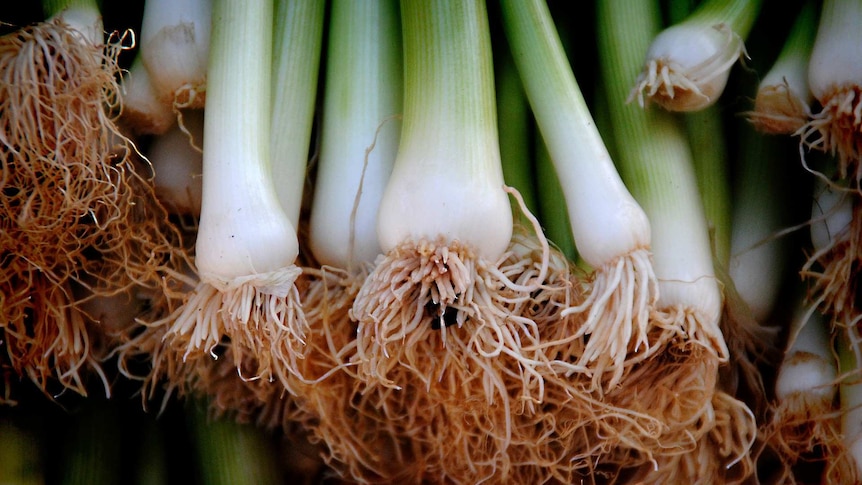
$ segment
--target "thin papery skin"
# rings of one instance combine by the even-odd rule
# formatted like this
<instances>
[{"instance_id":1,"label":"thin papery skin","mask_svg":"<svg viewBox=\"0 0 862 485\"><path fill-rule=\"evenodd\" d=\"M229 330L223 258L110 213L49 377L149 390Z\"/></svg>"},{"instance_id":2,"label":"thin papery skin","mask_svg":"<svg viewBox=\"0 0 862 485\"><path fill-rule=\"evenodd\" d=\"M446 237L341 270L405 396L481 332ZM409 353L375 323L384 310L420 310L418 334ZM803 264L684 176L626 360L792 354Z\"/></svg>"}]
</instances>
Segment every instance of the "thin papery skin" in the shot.
<instances>
[{"instance_id":1,"label":"thin papery skin","mask_svg":"<svg viewBox=\"0 0 862 485\"><path fill-rule=\"evenodd\" d=\"M629 99L636 98L641 106L645 106L647 99L670 111L696 111L714 104L723 92L730 73L730 69L744 52L744 45L739 36L723 24L713 26L693 25L676 25L662 32L655 40L647 53L647 63L637 80ZM677 36L685 38L684 42L676 41Z\"/></svg>"}]
</instances>

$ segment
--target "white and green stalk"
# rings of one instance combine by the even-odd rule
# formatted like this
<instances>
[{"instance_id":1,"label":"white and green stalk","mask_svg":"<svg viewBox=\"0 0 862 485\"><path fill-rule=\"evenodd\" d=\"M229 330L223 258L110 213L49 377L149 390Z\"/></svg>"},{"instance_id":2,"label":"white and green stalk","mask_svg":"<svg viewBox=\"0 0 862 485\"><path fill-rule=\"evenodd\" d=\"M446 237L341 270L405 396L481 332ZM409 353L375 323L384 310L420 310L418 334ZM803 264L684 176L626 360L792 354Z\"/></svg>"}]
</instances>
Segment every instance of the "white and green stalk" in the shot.
<instances>
[{"instance_id":1,"label":"white and green stalk","mask_svg":"<svg viewBox=\"0 0 862 485\"><path fill-rule=\"evenodd\" d=\"M311 138L314 115L323 31L325 2L317 0L278 0L275 7L274 28L272 103L271 165L272 177L281 206L294 226L298 226Z\"/></svg>"},{"instance_id":2,"label":"white and green stalk","mask_svg":"<svg viewBox=\"0 0 862 485\"><path fill-rule=\"evenodd\" d=\"M782 285L786 260L783 240L773 236L782 230L783 220L782 215L785 199L782 193L781 177L777 177L786 161L782 158L779 141L756 132L746 123L739 127L740 151L735 168L736 173L730 241L729 273L738 294L749 308L754 319L758 322L764 323L772 312Z\"/></svg>"},{"instance_id":3,"label":"white and green stalk","mask_svg":"<svg viewBox=\"0 0 862 485\"><path fill-rule=\"evenodd\" d=\"M624 179L649 218L651 226L651 246L654 270L659 282L659 297L656 306L673 325L683 329L689 340L699 343L722 360L727 359L728 350L718 325L722 310L722 297L714 270L708 227L695 175L690 147L678 119L663 110L643 110L626 103L629 81L640 68L641 53L649 43L659 25L656 11L646 5L636 9L619 0L601 2L599 9L599 48L602 56L601 71L607 95L616 144L617 164Z\"/></svg>"},{"instance_id":4,"label":"white and green stalk","mask_svg":"<svg viewBox=\"0 0 862 485\"><path fill-rule=\"evenodd\" d=\"M370 265L381 252L377 236L377 214L398 148L402 94L400 31L397 2L393 0L362 2L336 0L332 2L329 34L320 154L310 220L310 247L318 263L344 269L356 269L357 265Z\"/></svg>"},{"instance_id":5,"label":"white and green stalk","mask_svg":"<svg viewBox=\"0 0 862 485\"><path fill-rule=\"evenodd\" d=\"M403 2L402 7L405 58L404 75L404 116L400 144L392 175L387 185L380 207L378 233L382 249L388 253L406 241L440 241L444 244L456 242L474 249L478 257L493 262L505 252L512 234L512 215L504 185L499 151L492 64L486 31L479 31L474 18L457 21L444 5L433 2ZM477 37L482 41L463 43L458 40Z\"/></svg>"},{"instance_id":6,"label":"white and green stalk","mask_svg":"<svg viewBox=\"0 0 862 485\"><path fill-rule=\"evenodd\" d=\"M862 113L862 51L856 47L862 44L862 0L824 0L816 35L808 66L808 79L811 92L821 105L821 110L813 115L811 121L799 131L802 144L839 156L838 175L841 179L851 177L857 191L862 177L862 164L859 160L862 155Z\"/></svg>"},{"instance_id":7,"label":"white and green stalk","mask_svg":"<svg viewBox=\"0 0 862 485\"><path fill-rule=\"evenodd\" d=\"M642 69L627 100L636 99L642 108L647 98L668 111L694 111L702 109L716 102L724 90L732 67L745 52L744 42L759 12L762 0L706 0L684 21L667 28L654 37L648 47Z\"/></svg>"},{"instance_id":8,"label":"white and green stalk","mask_svg":"<svg viewBox=\"0 0 862 485\"><path fill-rule=\"evenodd\" d=\"M404 63L404 113L400 143L393 170L382 199L378 219L378 237L384 253L358 293L350 313L357 322L357 371L366 382L391 387L412 384L418 378L421 386L435 393L442 385L447 395L463 395L468 401L483 391L460 387L463 379L480 378L488 402L501 401L509 407L509 395L504 380L516 374L523 378L524 399L533 399L532 390L542 391L542 381L535 369L539 357L525 356L521 348L538 344L536 323L516 314L547 274L547 260L542 271L521 280L510 275L531 265L517 263L511 271L502 265L519 255L509 248L513 233L513 217L504 182L498 140L490 30L483 0L423 2L404 0L401 4ZM505 365L518 366L518 371L500 369Z\"/></svg>"},{"instance_id":9,"label":"white and green stalk","mask_svg":"<svg viewBox=\"0 0 862 485\"><path fill-rule=\"evenodd\" d=\"M527 208L534 214L538 214L538 189L533 171L532 156L530 152L531 140L531 121L532 117L526 95L507 45L502 42L498 49L495 45L495 84L497 99L498 127L502 165L505 183L518 190ZM529 221L525 214L520 214L520 223L527 225ZM517 201L512 201L513 213L518 214Z\"/></svg>"},{"instance_id":10,"label":"white and green stalk","mask_svg":"<svg viewBox=\"0 0 862 485\"><path fill-rule=\"evenodd\" d=\"M100 48L105 44L103 23L99 5L96 0L42 0L43 11L48 18L48 22L60 20L82 35L82 40Z\"/></svg>"},{"instance_id":11,"label":"white and green stalk","mask_svg":"<svg viewBox=\"0 0 862 485\"><path fill-rule=\"evenodd\" d=\"M203 108L205 101L207 66L209 55L212 18L212 0L146 0L141 24L140 53L142 60L150 75L151 81L160 101L174 108Z\"/></svg>"},{"instance_id":12,"label":"white and green stalk","mask_svg":"<svg viewBox=\"0 0 862 485\"><path fill-rule=\"evenodd\" d=\"M597 129L569 65L546 4L542 0L502 2L506 33L528 97L564 193L573 235L578 253L595 271L585 302L564 310L563 315L577 313L585 315L585 321L574 334L590 336L579 364L594 366L594 379L597 383L603 370L613 371L612 386L621 378L627 357L636 351L649 352L649 312L657 297L657 285L650 258L650 224L645 213L626 188Z\"/></svg>"},{"instance_id":13,"label":"white and green stalk","mask_svg":"<svg viewBox=\"0 0 862 485\"><path fill-rule=\"evenodd\" d=\"M807 123L811 113L810 106L813 98L808 81L808 65L817 28L817 11L813 1L807 1L798 15L776 60L760 81L755 99L754 109L746 115L758 131L771 134L793 134Z\"/></svg>"},{"instance_id":14,"label":"white and green stalk","mask_svg":"<svg viewBox=\"0 0 862 485\"><path fill-rule=\"evenodd\" d=\"M182 113L183 121L182 126L176 124L165 133L153 138L146 155L153 168L154 175L153 180L156 195L162 204L173 214L188 215L197 218L200 214L202 198L202 170L203 158L201 149L204 129L204 114L202 110L190 110Z\"/></svg>"},{"instance_id":15,"label":"white and green stalk","mask_svg":"<svg viewBox=\"0 0 862 485\"><path fill-rule=\"evenodd\" d=\"M300 271L295 265L299 247L295 227L279 204L270 168L270 130L272 101L272 4L267 1L217 0L214 5L210 58L207 76L207 109L204 124L202 202L196 245L196 267L202 283L191 294L169 334L187 345L186 356L210 352L227 336L236 355L248 352L259 360L260 368L254 377L271 378L283 362L288 366L292 351L304 337L301 322L293 314L301 311L294 282Z\"/></svg>"}]
</instances>

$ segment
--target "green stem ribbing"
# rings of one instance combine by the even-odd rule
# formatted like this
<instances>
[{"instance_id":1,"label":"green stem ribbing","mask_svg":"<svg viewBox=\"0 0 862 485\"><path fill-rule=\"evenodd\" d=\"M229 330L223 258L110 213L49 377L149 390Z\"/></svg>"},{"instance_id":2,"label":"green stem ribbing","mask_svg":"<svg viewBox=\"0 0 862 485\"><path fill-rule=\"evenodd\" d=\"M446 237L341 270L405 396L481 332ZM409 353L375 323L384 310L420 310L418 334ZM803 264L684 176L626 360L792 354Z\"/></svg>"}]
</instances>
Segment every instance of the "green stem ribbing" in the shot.
<instances>
[{"instance_id":1,"label":"green stem ribbing","mask_svg":"<svg viewBox=\"0 0 862 485\"><path fill-rule=\"evenodd\" d=\"M530 122L531 116L528 102L507 45L502 45L495 51L498 55L496 66L496 82L498 125L502 165L505 183L519 191L528 209L534 214L538 214L537 190L530 149ZM528 220L521 215L521 224L529 225ZM513 211L519 214L516 204L513 200Z\"/></svg>"},{"instance_id":2,"label":"green stem ribbing","mask_svg":"<svg viewBox=\"0 0 862 485\"><path fill-rule=\"evenodd\" d=\"M248 424L241 424L225 418L215 419L208 418L205 411L197 405L197 409L190 410L189 418L200 472L202 485L254 485L280 482L273 445L263 430Z\"/></svg>"},{"instance_id":3,"label":"green stem ribbing","mask_svg":"<svg viewBox=\"0 0 862 485\"><path fill-rule=\"evenodd\" d=\"M598 5L598 40L601 59L601 71L611 112L619 171L648 215L652 226L652 248L656 274L661 282L660 304L672 306L682 304L698 308L708 322L716 324L721 310L721 302L715 282L708 227L693 165L691 150L678 118L660 109L642 109L627 102L630 82L641 70L643 54L659 31L660 23L658 6L648 2L626 2L622 0L606 0ZM701 289L697 292L687 288L696 286Z\"/></svg>"},{"instance_id":4,"label":"green stem ribbing","mask_svg":"<svg viewBox=\"0 0 862 485\"><path fill-rule=\"evenodd\" d=\"M748 35L760 10L762 0L707 0L700 4L695 11L685 20L697 23L707 23L711 24L724 23L736 34L745 39Z\"/></svg>"},{"instance_id":5,"label":"green stem ribbing","mask_svg":"<svg viewBox=\"0 0 862 485\"><path fill-rule=\"evenodd\" d=\"M271 170L280 204L292 223L298 226L314 116L323 31L325 2L318 0L278 0L275 7L273 47L272 83Z\"/></svg>"},{"instance_id":6,"label":"green stem ribbing","mask_svg":"<svg viewBox=\"0 0 862 485\"><path fill-rule=\"evenodd\" d=\"M453 165L452 169L468 177L485 177L488 172L500 171L498 158L485 156L487 152L499 153L496 123L496 110L490 34L484 2L439 0L433 1L406 0L401 3L405 59L404 64L404 119L402 132L401 151L438 144L453 147L459 155L448 159ZM482 39L482 42L465 42L464 39Z\"/></svg>"}]
</instances>

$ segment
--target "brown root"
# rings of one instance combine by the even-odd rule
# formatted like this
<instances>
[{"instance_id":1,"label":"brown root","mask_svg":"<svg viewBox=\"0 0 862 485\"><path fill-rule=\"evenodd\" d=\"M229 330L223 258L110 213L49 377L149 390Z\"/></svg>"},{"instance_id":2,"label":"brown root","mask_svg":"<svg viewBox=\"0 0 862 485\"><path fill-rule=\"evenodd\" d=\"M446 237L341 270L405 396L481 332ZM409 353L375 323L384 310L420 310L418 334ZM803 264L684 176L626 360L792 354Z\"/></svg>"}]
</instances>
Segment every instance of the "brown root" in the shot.
<instances>
[{"instance_id":1,"label":"brown root","mask_svg":"<svg viewBox=\"0 0 862 485\"><path fill-rule=\"evenodd\" d=\"M761 86L756 94L754 109L746 114L747 118L751 122L755 129L762 133L791 135L795 133L807 123L811 115L808 104L793 93L786 81L782 83L769 86Z\"/></svg>"},{"instance_id":2,"label":"brown root","mask_svg":"<svg viewBox=\"0 0 862 485\"><path fill-rule=\"evenodd\" d=\"M682 483L702 484L719 483L737 484L746 482L755 472L751 451L757 432L755 419L745 404L732 398L727 394L719 391L713 397L709 412L701 418L701 426L709 431L700 436L693 451L685 453L675 453L658 457L654 463L643 464L641 472L634 478L637 483L651 484Z\"/></svg>"},{"instance_id":3,"label":"brown root","mask_svg":"<svg viewBox=\"0 0 862 485\"><path fill-rule=\"evenodd\" d=\"M428 392L434 387L469 406L479 397L464 387L470 382L484 393L483 405L492 405L499 399L506 400L504 380L510 374L518 376L522 384L521 402L541 400L543 385L536 368L544 364L544 354L538 351L526 352L526 348L537 348L539 338L536 323L511 311L513 305L524 305L529 299L529 293L519 295L521 288L516 288L503 269L490 268L474 257L469 249L457 244L406 243L380 259L356 297L351 315L358 321L356 365L359 378L369 386L400 387L416 378Z\"/></svg>"},{"instance_id":4,"label":"brown root","mask_svg":"<svg viewBox=\"0 0 862 485\"><path fill-rule=\"evenodd\" d=\"M300 268L293 267L277 274L258 276L218 287L202 280L186 296L184 304L168 315L147 325L155 328L164 327L163 338L170 341L166 349L170 355L180 352L182 361L197 360L205 356L217 357L216 349L227 338L230 342L236 363L256 362L256 367L250 370L238 364L237 369L244 380L280 380L287 387L289 374L296 372L297 359L301 357L307 326L299 299L299 292L294 283L301 272Z\"/></svg>"},{"instance_id":5,"label":"brown root","mask_svg":"<svg viewBox=\"0 0 862 485\"><path fill-rule=\"evenodd\" d=\"M86 396L88 392L88 372L98 376L106 395L110 397L110 385L102 366L101 357L93 346L93 329L88 326L88 318L77 305L69 285L59 286L50 281L37 271L23 270L17 275L22 286L15 289L5 298L20 296L20 291L26 287L27 300L19 300L13 306L15 314L13 319L3 321L0 326L10 366L18 376L26 376L51 399L55 398L67 390Z\"/></svg>"},{"instance_id":6,"label":"brown root","mask_svg":"<svg viewBox=\"0 0 862 485\"><path fill-rule=\"evenodd\" d=\"M655 351L647 338L650 331L650 312L658 298L658 284L652 265L650 253L645 249L638 249L600 268L593 273L586 298L575 306L563 310L561 319L569 315L582 313L587 315L569 338L578 339L588 335L585 345L578 355L577 365L588 368L593 376L593 385L600 386L606 371L613 373L606 383L608 388L618 384L626 367L636 360L641 360Z\"/></svg>"},{"instance_id":7,"label":"brown root","mask_svg":"<svg viewBox=\"0 0 862 485\"><path fill-rule=\"evenodd\" d=\"M810 121L796 132L804 146L837 156L838 160L838 176L842 179L850 177L855 181L855 189L860 191L860 182L862 182L862 134L862 94L857 87L836 88L835 91L821 98L822 110L812 115Z\"/></svg>"},{"instance_id":8,"label":"brown root","mask_svg":"<svg viewBox=\"0 0 862 485\"><path fill-rule=\"evenodd\" d=\"M860 301L859 295L862 290L859 286L859 276L862 269L862 201L854 194L849 194L854 196L851 222L844 230L837 234L832 235L832 244L811 255L800 271L800 275L810 283L807 297L809 301L818 302L821 310L824 314L832 316L834 322L850 327L862 320L862 309L858 308Z\"/></svg>"}]
</instances>

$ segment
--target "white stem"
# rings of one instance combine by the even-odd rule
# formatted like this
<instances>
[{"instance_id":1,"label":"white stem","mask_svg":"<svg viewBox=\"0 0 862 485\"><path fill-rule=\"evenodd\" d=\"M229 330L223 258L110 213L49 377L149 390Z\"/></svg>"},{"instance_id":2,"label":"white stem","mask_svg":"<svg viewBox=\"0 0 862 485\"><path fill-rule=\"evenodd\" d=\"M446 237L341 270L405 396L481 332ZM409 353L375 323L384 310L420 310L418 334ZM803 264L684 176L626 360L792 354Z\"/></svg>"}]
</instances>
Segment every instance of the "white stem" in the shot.
<instances>
[{"instance_id":1,"label":"white stem","mask_svg":"<svg viewBox=\"0 0 862 485\"><path fill-rule=\"evenodd\" d=\"M494 262L505 252L512 235L512 214L504 185L498 141L493 75L490 54L490 37L484 5L450 4L444 2L402 2L405 61L405 78L404 117L401 140L392 175L384 193L379 214L378 231L382 250L390 251L405 241L458 241L475 249L479 258Z\"/></svg>"},{"instance_id":2,"label":"white stem","mask_svg":"<svg viewBox=\"0 0 862 485\"><path fill-rule=\"evenodd\" d=\"M176 121L171 104L160 99L153 85L150 74L144 65L139 54L134 60L128 72L124 75L122 86L123 93L122 114L123 121L137 134L141 135L166 133Z\"/></svg>"},{"instance_id":3,"label":"white stem","mask_svg":"<svg viewBox=\"0 0 862 485\"><path fill-rule=\"evenodd\" d=\"M140 44L140 55L151 76L153 84L160 98L170 104L178 103L186 107L201 107L206 86L207 63L209 58L212 6L211 0L146 0L142 21Z\"/></svg>"},{"instance_id":4,"label":"white stem","mask_svg":"<svg viewBox=\"0 0 862 485\"><path fill-rule=\"evenodd\" d=\"M272 74L273 78L271 142L272 163L271 168L273 180L281 206L294 225L298 225L312 130L323 28L324 2L319 0L277 0L274 20L275 28Z\"/></svg>"},{"instance_id":5,"label":"white stem","mask_svg":"<svg viewBox=\"0 0 862 485\"><path fill-rule=\"evenodd\" d=\"M154 138L148 150L147 157L153 167L156 194L162 203L174 213L198 216L200 212L202 195L202 151L204 116L203 111L192 110L184 113L182 126L177 124L165 134Z\"/></svg>"},{"instance_id":6,"label":"white stem","mask_svg":"<svg viewBox=\"0 0 862 485\"><path fill-rule=\"evenodd\" d=\"M819 25L808 67L808 77L812 93L820 101L824 103L842 88L857 87L862 79L862 51L858 48L862 43L862 31L859 27L862 23L862 0L825 0L822 7Z\"/></svg>"},{"instance_id":7,"label":"white stem","mask_svg":"<svg viewBox=\"0 0 862 485\"><path fill-rule=\"evenodd\" d=\"M347 269L351 263L372 262L381 252L377 237L377 214L385 186L391 172L399 142L400 120L394 118L401 112L401 55L397 4L392 0L365 2L338 0L332 2L320 157L310 223L310 247L320 263Z\"/></svg>"},{"instance_id":8,"label":"white stem","mask_svg":"<svg viewBox=\"0 0 862 485\"><path fill-rule=\"evenodd\" d=\"M298 242L295 228L279 204L269 168L271 90L272 6L269 1L259 0L249 3L236 0L217 0L214 9L214 27L208 75L207 109L204 127L203 192L201 215L196 248L196 264L202 279L220 286L237 278L272 272L293 265L298 253Z\"/></svg>"}]
</instances>

